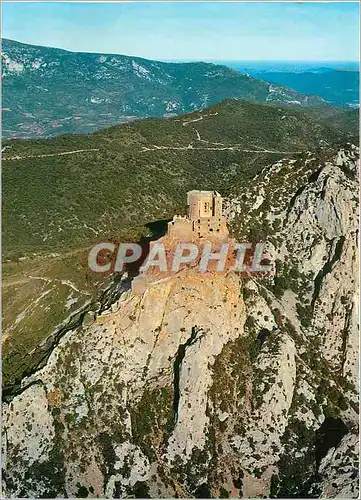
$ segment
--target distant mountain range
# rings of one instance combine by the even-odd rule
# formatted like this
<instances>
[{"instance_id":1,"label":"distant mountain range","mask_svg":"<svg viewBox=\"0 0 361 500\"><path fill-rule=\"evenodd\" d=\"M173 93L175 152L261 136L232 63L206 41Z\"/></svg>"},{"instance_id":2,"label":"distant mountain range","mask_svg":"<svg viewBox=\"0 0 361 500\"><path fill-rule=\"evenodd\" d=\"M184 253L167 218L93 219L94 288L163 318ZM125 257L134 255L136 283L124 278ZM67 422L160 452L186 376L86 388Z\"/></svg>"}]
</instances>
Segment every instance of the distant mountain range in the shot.
<instances>
[{"instance_id":1,"label":"distant mountain range","mask_svg":"<svg viewBox=\"0 0 361 500\"><path fill-rule=\"evenodd\" d=\"M345 106L356 107L359 103L359 72L350 70L336 70L324 68L319 68L319 71L295 72L257 72L251 73L253 77L261 78L278 85L284 85L301 93L315 95L319 96L331 104L337 106Z\"/></svg>"},{"instance_id":2,"label":"distant mountain range","mask_svg":"<svg viewBox=\"0 0 361 500\"><path fill-rule=\"evenodd\" d=\"M226 98L245 99L279 106L298 107L324 107L328 105L321 97L305 95L282 86L245 75L225 66L202 62L188 63L167 63L120 55L70 52L60 49L29 45L5 39L2 44L3 92L3 137L42 137L65 133L90 132L115 124L146 117L170 117L210 106Z\"/></svg>"}]
</instances>

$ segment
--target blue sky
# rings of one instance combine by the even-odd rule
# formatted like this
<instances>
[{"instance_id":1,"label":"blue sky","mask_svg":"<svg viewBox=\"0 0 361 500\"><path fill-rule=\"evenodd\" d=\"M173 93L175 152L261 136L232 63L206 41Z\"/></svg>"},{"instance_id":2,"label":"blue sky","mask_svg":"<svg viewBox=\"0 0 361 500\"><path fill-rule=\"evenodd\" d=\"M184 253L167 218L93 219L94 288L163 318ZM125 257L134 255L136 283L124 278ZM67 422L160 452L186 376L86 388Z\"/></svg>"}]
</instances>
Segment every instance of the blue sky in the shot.
<instances>
[{"instance_id":1,"label":"blue sky","mask_svg":"<svg viewBox=\"0 0 361 500\"><path fill-rule=\"evenodd\" d=\"M116 53L165 60L273 60L340 61L358 59L359 5L351 2L311 3L229 3L219 2L115 3L29 3L7 2L3 4L3 37L29 43L56 47L77 51Z\"/></svg>"}]
</instances>

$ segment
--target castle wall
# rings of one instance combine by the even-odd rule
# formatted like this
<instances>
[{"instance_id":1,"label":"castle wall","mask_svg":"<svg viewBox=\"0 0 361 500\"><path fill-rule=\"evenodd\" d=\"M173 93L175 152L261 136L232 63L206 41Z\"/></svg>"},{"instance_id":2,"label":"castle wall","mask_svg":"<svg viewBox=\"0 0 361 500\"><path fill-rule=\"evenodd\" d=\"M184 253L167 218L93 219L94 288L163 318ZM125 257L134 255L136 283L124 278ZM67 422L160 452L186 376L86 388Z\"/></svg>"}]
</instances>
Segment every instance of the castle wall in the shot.
<instances>
[{"instance_id":1,"label":"castle wall","mask_svg":"<svg viewBox=\"0 0 361 500\"><path fill-rule=\"evenodd\" d=\"M225 219L222 217L211 217L209 218L203 218L197 219L193 221L193 232L195 237L202 238L213 237L215 238L228 236L228 230Z\"/></svg>"},{"instance_id":2,"label":"castle wall","mask_svg":"<svg viewBox=\"0 0 361 500\"><path fill-rule=\"evenodd\" d=\"M218 217L218 218L222 217L222 198L218 196L219 197L214 196L213 199L213 213L214 217Z\"/></svg>"},{"instance_id":3,"label":"castle wall","mask_svg":"<svg viewBox=\"0 0 361 500\"><path fill-rule=\"evenodd\" d=\"M168 236L174 238L185 241L190 241L199 238L223 238L229 235L226 221L222 214L222 198L218 193L210 191L191 191L187 193L187 202L189 209L189 218L179 216L175 216L172 221L168 223Z\"/></svg>"},{"instance_id":4,"label":"castle wall","mask_svg":"<svg viewBox=\"0 0 361 500\"><path fill-rule=\"evenodd\" d=\"M186 218L174 217L173 220L168 223L168 231L167 233L169 237L178 239L186 241L191 241L193 236L192 225L191 221Z\"/></svg>"},{"instance_id":5,"label":"castle wall","mask_svg":"<svg viewBox=\"0 0 361 500\"><path fill-rule=\"evenodd\" d=\"M187 203L189 207L189 215L191 219L196 219L200 217L211 217L213 214L213 193L205 191L192 191L188 193L187 199Z\"/></svg>"}]
</instances>

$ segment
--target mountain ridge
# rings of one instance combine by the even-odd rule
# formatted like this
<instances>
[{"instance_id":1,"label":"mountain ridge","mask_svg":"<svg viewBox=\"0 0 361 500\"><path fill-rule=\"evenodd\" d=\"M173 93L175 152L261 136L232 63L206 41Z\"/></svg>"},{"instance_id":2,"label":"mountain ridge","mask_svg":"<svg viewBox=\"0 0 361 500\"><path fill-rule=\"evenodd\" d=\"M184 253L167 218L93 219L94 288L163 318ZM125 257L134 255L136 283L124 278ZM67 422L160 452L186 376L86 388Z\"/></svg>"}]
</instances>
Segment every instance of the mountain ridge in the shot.
<instances>
[{"instance_id":1,"label":"mountain ridge","mask_svg":"<svg viewBox=\"0 0 361 500\"><path fill-rule=\"evenodd\" d=\"M327 103L318 97L304 95L286 88L244 75L226 66L203 62L171 63L120 55L65 51L60 49L29 45L4 39L2 48L3 88L3 137L21 137L25 138L49 136L64 133L86 133L119 123L146 117L164 117L178 115L207 107L228 98L238 98L288 107L314 107L327 108Z\"/></svg>"},{"instance_id":2,"label":"mountain ridge","mask_svg":"<svg viewBox=\"0 0 361 500\"><path fill-rule=\"evenodd\" d=\"M272 72L254 72L253 76L257 78L263 78L267 81L277 84L286 86L299 92L307 94L318 95L334 106L357 107L359 103L359 71L343 69L344 70L327 68L323 71L316 72L306 71L301 73L291 72L280 72L276 71Z\"/></svg>"}]
</instances>

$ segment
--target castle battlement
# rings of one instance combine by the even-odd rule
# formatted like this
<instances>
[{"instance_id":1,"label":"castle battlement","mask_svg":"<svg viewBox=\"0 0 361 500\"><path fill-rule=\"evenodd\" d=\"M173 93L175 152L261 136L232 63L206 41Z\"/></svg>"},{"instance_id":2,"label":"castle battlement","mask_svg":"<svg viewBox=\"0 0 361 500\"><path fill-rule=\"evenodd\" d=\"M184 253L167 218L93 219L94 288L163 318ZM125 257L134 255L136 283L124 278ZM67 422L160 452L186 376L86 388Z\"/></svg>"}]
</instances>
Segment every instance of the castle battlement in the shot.
<instances>
[{"instance_id":1,"label":"castle battlement","mask_svg":"<svg viewBox=\"0 0 361 500\"><path fill-rule=\"evenodd\" d=\"M168 224L168 231L167 235L172 238L188 241L199 239L222 239L228 237L228 230L226 220L223 216L222 211L222 197L217 191L202 191L194 190L187 193L188 216L182 216L176 215Z\"/></svg>"}]
</instances>

